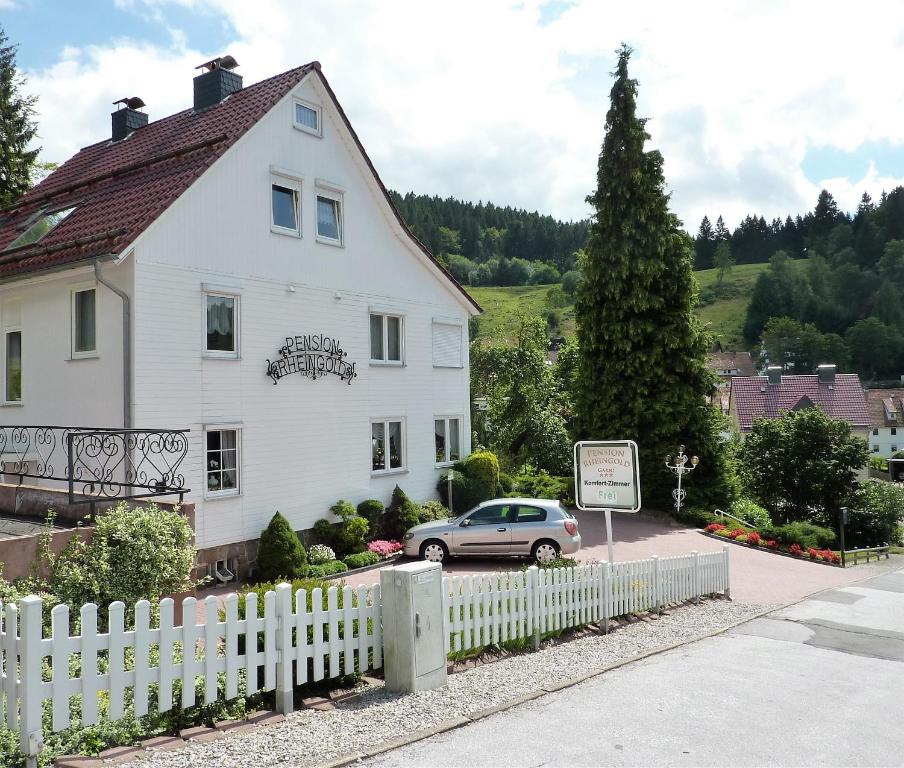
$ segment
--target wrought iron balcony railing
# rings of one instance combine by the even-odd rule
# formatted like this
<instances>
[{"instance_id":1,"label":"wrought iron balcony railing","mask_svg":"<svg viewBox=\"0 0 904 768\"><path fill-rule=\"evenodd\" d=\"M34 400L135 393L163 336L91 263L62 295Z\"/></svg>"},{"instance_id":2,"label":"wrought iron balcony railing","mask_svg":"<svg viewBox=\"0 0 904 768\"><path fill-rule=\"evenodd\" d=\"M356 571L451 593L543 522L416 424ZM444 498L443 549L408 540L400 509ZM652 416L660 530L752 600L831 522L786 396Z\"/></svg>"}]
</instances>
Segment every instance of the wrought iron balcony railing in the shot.
<instances>
[{"instance_id":1,"label":"wrought iron balcony railing","mask_svg":"<svg viewBox=\"0 0 904 768\"><path fill-rule=\"evenodd\" d=\"M29 478L61 482L67 484L70 504L93 503L105 500L141 498L168 495L182 496L190 490L180 469L188 451L188 430L154 430L48 426L0 426L0 473L19 477L19 481Z\"/></svg>"}]
</instances>

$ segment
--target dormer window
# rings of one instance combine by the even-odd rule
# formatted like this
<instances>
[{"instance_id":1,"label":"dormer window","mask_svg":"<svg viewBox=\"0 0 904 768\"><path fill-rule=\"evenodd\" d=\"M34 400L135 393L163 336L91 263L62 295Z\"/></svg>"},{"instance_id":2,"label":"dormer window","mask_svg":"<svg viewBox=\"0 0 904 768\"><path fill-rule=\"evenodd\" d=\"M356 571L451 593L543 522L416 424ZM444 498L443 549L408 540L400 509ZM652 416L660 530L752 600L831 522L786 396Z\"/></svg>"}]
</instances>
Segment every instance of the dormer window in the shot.
<instances>
[{"instance_id":1,"label":"dormer window","mask_svg":"<svg viewBox=\"0 0 904 768\"><path fill-rule=\"evenodd\" d=\"M296 100L294 103L294 127L298 129L317 136L322 136L321 119L321 109L317 105L307 102Z\"/></svg>"},{"instance_id":2,"label":"dormer window","mask_svg":"<svg viewBox=\"0 0 904 768\"><path fill-rule=\"evenodd\" d=\"M72 213L76 208L71 207L48 212L41 212L29 227L4 250L8 250L32 244L39 241L48 234Z\"/></svg>"}]
</instances>

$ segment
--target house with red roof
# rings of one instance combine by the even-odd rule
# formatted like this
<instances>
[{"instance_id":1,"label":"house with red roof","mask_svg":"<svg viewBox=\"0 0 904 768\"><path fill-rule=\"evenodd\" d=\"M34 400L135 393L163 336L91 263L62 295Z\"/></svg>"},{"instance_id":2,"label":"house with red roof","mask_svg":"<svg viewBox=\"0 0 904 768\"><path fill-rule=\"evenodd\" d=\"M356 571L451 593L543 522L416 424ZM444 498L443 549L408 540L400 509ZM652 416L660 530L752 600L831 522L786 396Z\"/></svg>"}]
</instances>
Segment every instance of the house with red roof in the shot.
<instances>
[{"instance_id":1,"label":"house with red roof","mask_svg":"<svg viewBox=\"0 0 904 768\"><path fill-rule=\"evenodd\" d=\"M904 451L904 388L872 389L866 392L867 402L871 422L869 440L871 454L888 458L899 451Z\"/></svg>"},{"instance_id":2,"label":"house with red roof","mask_svg":"<svg viewBox=\"0 0 904 768\"><path fill-rule=\"evenodd\" d=\"M277 509L299 530L310 528L338 500L389 499L396 483L415 499L432 498L442 469L471 450L467 322L480 308L405 225L320 67L312 62L246 87L231 56L208 61L186 90L188 109L153 121L137 96L120 100L111 120L111 133L75 155L12 206L0 212L0 424L190 429L188 454L182 467L195 513L199 562L242 567L253 559L254 543Z\"/></svg>"},{"instance_id":3,"label":"house with red roof","mask_svg":"<svg viewBox=\"0 0 904 768\"><path fill-rule=\"evenodd\" d=\"M747 377L756 375L756 367L750 352L724 352L720 350L706 354L706 367L718 377L717 390L712 399L714 404L718 401L723 412L728 412L731 379L735 377Z\"/></svg>"},{"instance_id":4,"label":"house with red roof","mask_svg":"<svg viewBox=\"0 0 904 768\"><path fill-rule=\"evenodd\" d=\"M819 365L816 375L783 375L781 366L770 366L765 376L740 377L732 378L729 411L729 415L743 436L750 431L755 420L762 418L779 418L783 413L817 406L832 418L847 421L850 425L853 433L866 438L870 427L870 422L865 393L857 374L838 374L834 365Z\"/></svg>"}]
</instances>

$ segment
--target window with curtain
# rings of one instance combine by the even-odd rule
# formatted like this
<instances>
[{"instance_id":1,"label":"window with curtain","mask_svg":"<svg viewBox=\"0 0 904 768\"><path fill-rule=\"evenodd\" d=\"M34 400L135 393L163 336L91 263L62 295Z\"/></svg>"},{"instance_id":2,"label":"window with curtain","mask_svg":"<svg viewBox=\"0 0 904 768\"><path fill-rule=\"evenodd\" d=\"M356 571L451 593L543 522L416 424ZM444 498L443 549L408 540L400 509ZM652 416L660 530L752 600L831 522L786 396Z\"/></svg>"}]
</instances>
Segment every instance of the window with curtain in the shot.
<instances>
[{"instance_id":1,"label":"window with curtain","mask_svg":"<svg viewBox=\"0 0 904 768\"><path fill-rule=\"evenodd\" d=\"M437 417L434 422L435 428L435 464L447 464L457 461L461 458L460 444L461 440L460 427L461 422L459 417Z\"/></svg>"},{"instance_id":2,"label":"window with curtain","mask_svg":"<svg viewBox=\"0 0 904 768\"><path fill-rule=\"evenodd\" d=\"M205 454L206 484L208 494L234 494L239 492L239 478L238 459L239 443L238 439L239 431L235 429L212 429L206 431L206 450Z\"/></svg>"},{"instance_id":3,"label":"window with curtain","mask_svg":"<svg viewBox=\"0 0 904 768\"><path fill-rule=\"evenodd\" d=\"M299 102L295 102L294 123L295 127L305 131L320 136L321 132L320 109L315 106Z\"/></svg>"},{"instance_id":4,"label":"window with curtain","mask_svg":"<svg viewBox=\"0 0 904 768\"><path fill-rule=\"evenodd\" d=\"M398 419L388 419L372 422L372 471L376 473L404 469L404 446L403 421Z\"/></svg>"},{"instance_id":5,"label":"window with curtain","mask_svg":"<svg viewBox=\"0 0 904 768\"><path fill-rule=\"evenodd\" d=\"M73 292L73 345L72 352L74 356L96 352L96 290L92 288Z\"/></svg>"},{"instance_id":6,"label":"window with curtain","mask_svg":"<svg viewBox=\"0 0 904 768\"><path fill-rule=\"evenodd\" d=\"M237 341L237 310L238 298L233 296L206 294L206 352L228 356L236 356L238 352Z\"/></svg>"},{"instance_id":7,"label":"window with curtain","mask_svg":"<svg viewBox=\"0 0 904 768\"><path fill-rule=\"evenodd\" d=\"M317 236L341 244L341 204L338 199L317 195Z\"/></svg>"},{"instance_id":8,"label":"window with curtain","mask_svg":"<svg viewBox=\"0 0 904 768\"><path fill-rule=\"evenodd\" d=\"M5 337L6 344L5 367L6 380L5 393L6 402L19 402L22 398L22 334L20 330L6 332Z\"/></svg>"}]
</instances>

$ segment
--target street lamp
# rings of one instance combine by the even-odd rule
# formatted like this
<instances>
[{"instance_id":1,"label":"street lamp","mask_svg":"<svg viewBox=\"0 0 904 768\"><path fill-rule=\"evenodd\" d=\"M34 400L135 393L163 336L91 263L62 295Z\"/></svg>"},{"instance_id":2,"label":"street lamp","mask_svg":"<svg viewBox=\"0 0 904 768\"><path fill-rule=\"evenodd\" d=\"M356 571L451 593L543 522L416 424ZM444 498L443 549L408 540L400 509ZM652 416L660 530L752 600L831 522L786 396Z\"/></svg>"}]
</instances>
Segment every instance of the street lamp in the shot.
<instances>
[{"instance_id":1,"label":"street lamp","mask_svg":"<svg viewBox=\"0 0 904 768\"><path fill-rule=\"evenodd\" d=\"M677 489L672 491L676 512L680 512L682 503L686 495L686 491L682 490L682 480L683 476L693 471L699 463L699 458L696 456L690 457L690 466L687 466L689 457L684 454L685 446L681 444L678 449L678 453L673 462L671 454L665 457L665 465L671 472L677 476L678 482Z\"/></svg>"}]
</instances>

